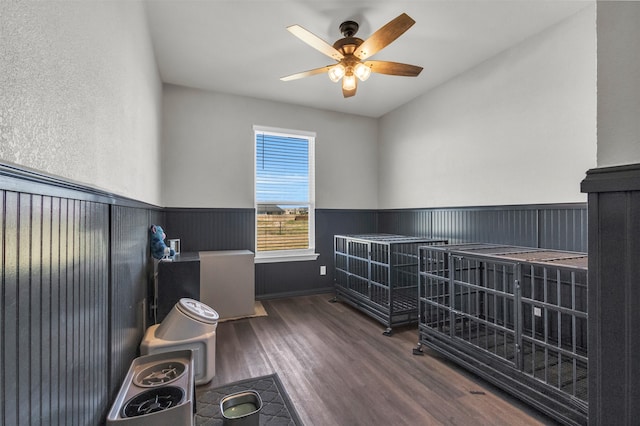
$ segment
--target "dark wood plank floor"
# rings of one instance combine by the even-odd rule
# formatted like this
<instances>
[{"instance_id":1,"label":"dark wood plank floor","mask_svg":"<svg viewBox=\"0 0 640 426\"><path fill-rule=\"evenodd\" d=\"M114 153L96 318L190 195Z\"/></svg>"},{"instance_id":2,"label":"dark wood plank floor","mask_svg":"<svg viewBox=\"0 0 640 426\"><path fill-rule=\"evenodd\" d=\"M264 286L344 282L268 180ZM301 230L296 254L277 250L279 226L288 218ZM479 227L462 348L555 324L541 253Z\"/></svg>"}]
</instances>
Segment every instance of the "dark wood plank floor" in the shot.
<instances>
[{"instance_id":1,"label":"dark wood plank floor","mask_svg":"<svg viewBox=\"0 0 640 426\"><path fill-rule=\"evenodd\" d=\"M424 348L425 356L411 355L417 341L416 326L399 328L389 337L382 335L384 326L345 304L328 302L332 295L328 294L262 301L269 316L218 323L217 332L216 377L206 387L214 387L238 380L277 372L305 425L531 425L554 424L553 421Z\"/></svg>"}]
</instances>

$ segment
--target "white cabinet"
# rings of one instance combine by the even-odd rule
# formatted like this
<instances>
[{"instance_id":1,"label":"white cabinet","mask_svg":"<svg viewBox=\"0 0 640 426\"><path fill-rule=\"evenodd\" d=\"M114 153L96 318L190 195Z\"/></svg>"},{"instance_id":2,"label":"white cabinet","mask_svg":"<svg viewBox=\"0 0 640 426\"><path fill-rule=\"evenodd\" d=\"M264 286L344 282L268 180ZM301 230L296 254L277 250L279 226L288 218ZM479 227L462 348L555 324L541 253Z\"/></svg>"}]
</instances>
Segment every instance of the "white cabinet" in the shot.
<instances>
[{"instance_id":1,"label":"white cabinet","mask_svg":"<svg viewBox=\"0 0 640 426\"><path fill-rule=\"evenodd\" d=\"M199 251L200 267L200 301L213 308L219 315L221 319L240 317L254 314L255 298L255 278L254 253L248 250L230 250L226 251Z\"/></svg>"}]
</instances>

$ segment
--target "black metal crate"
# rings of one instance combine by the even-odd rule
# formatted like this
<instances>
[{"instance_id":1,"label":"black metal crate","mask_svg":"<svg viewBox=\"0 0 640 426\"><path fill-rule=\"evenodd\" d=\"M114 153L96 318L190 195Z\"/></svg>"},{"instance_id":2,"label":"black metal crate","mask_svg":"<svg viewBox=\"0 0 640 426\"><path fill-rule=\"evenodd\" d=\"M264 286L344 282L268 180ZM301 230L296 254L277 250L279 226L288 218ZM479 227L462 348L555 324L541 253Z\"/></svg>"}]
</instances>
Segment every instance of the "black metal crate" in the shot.
<instances>
[{"instance_id":1,"label":"black metal crate","mask_svg":"<svg viewBox=\"0 0 640 426\"><path fill-rule=\"evenodd\" d=\"M566 424L584 424L587 420L587 254L534 248L485 244L463 244L437 247L424 246L419 249L419 341L417 353L422 343L459 363Z\"/></svg>"},{"instance_id":2,"label":"black metal crate","mask_svg":"<svg viewBox=\"0 0 640 426\"><path fill-rule=\"evenodd\" d=\"M366 313L386 326L385 334L390 335L393 327L418 322L418 248L423 245L446 244L446 240L387 234L361 234L357 235L334 235L334 254L336 299L346 302Z\"/></svg>"}]
</instances>

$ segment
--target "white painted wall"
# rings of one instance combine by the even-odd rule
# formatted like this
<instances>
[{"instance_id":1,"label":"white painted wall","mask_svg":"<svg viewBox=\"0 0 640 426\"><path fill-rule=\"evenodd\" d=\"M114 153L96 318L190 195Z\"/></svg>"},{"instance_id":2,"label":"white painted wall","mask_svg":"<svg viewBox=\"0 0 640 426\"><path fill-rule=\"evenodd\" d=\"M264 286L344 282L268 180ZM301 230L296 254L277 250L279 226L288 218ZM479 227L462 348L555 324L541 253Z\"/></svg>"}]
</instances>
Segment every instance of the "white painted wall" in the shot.
<instances>
[{"instance_id":1,"label":"white painted wall","mask_svg":"<svg viewBox=\"0 0 640 426\"><path fill-rule=\"evenodd\" d=\"M580 193L580 183L586 171L596 166L596 64L595 7L589 7L576 15L504 52L381 118L380 123L379 208L402 208L578 202L586 202L586 195ZM423 71L428 73L428 63Z\"/></svg>"},{"instance_id":2,"label":"white painted wall","mask_svg":"<svg viewBox=\"0 0 640 426\"><path fill-rule=\"evenodd\" d=\"M623 1L612 2L600 1L597 6L598 92L598 136L597 159L598 167L614 166L618 165L640 163L640 11L640 2L636 1L627 2Z\"/></svg>"},{"instance_id":3,"label":"white painted wall","mask_svg":"<svg viewBox=\"0 0 640 426\"><path fill-rule=\"evenodd\" d=\"M372 118L350 115L291 105L170 85L164 85L162 138L163 162L163 205L169 207L229 208L254 208L254 154L253 125L258 125L316 132L316 208L377 209L377 121Z\"/></svg>"},{"instance_id":4,"label":"white painted wall","mask_svg":"<svg viewBox=\"0 0 640 426\"><path fill-rule=\"evenodd\" d=\"M593 7L494 58L378 120L229 95L165 86L162 149L159 145L162 89L153 57L142 4L135 2L0 2L0 160L162 206L207 207L253 207L253 124L316 131L316 195L318 208L361 209L585 201L578 188L586 170L595 166L595 17ZM609 89L600 98L598 166L640 162L637 112L640 87L633 79L638 73L637 57L618 54L606 38L620 35L607 32L621 21L631 28L625 43L631 47L637 38L638 4L610 12L600 6L600 87ZM621 78L617 73L621 68L630 70Z\"/></svg>"},{"instance_id":5,"label":"white painted wall","mask_svg":"<svg viewBox=\"0 0 640 426\"><path fill-rule=\"evenodd\" d=\"M43 172L121 195L155 204L160 203L159 168L160 160L159 141L161 85L154 58L142 3L105 1L67 2L0 1L0 161Z\"/></svg>"}]
</instances>

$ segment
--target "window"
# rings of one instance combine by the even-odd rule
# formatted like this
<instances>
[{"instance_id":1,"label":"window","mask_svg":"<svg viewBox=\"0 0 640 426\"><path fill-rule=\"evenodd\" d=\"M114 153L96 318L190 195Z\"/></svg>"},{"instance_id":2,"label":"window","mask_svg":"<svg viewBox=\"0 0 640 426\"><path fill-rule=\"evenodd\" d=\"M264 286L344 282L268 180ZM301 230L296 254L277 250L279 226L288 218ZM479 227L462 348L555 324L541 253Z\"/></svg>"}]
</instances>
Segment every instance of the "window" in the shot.
<instances>
[{"instance_id":1,"label":"window","mask_svg":"<svg viewBox=\"0 0 640 426\"><path fill-rule=\"evenodd\" d=\"M317 258L315 251L315 222L314 155L315 133L254 126L255 152L256 262L299 260L312 260Z\"/></svg>"}]
</instances>

